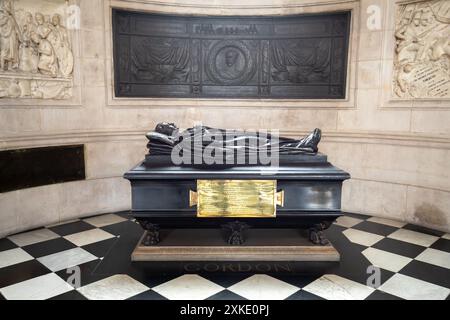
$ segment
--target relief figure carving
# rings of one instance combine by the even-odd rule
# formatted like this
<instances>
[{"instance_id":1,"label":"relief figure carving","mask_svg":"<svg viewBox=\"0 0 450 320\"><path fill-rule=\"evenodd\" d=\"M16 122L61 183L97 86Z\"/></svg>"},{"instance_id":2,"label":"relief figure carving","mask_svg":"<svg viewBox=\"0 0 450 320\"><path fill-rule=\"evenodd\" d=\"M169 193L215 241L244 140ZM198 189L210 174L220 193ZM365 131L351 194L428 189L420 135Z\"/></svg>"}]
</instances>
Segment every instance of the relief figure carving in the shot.
<instances>
[{"instance_id":1,"label":"relief figure carving","mask_svg":"<svg viewBox=\"0 0 450 320\"><path fill-rule=\"evenodd\" d=\"M33 16L28 11L26 14L26 21L22 28L22 40L19 51L20 53L19 69L24 72L30 72L34 74L38 72L38 68L39 56L38 52L32 42L31 37L31 33L36 33L37 29L36 25L33 21Z\"/></svg>"},{"instance_id":2,"label":"relief figure carving","mask_svg":"<svg viewBox=\"0 0 450 320\"><path fill-rule=\"evenodd\" d=\"M395 97L408 99L415 98L450 98L450 2L443 0L434 0L398 5L397 24L395 32L396 45L395 49L394 66L393 93Z\"/></svg>"},{"instance_id":3,"label":"relief figure carving","mask_svg":"<svg viewBox=\"0 0 450 320\"><path fill-rule=\"evenodd\" d=\"M283 40L276 40L271 43L272 78L274 81L298 83L319 82L328 82L330 62L330 49L329 42L325 41L321 41L317 43L312 43L306 44L301 41Z\"/></svg>"},{"instance_id":4,"label":"relief figure carving","mask_svg":"<svg viewBox=\"0 0 450 320\"><path fill-rule=\"evenodd\" d=\"M142 41L132 49L132 63L133 73L138 80L146 80L157 83L186 82L189 72L188 64L190 59L189 46L189 41L182 39L146 39Z\"/></svg>"},{"instance_id":5,"label":"relief figure carving","mask_svg":"<svg viewBox=\"0 0 450 320\"><path fill-rule=\"evenodd\" d=\"M69 38L67 31L65 27L61 25L61 17L59 14L55 14L52 18L52 27L51 31L47 37L55 51L57 58L60 73L65 77L69 76L72 72L73 68L73 56L70 45Z\"/></svg>"},{"instance_id":6,"label":"relief figure carving","mask_svg":"<svg viewBox=\"0 0 450 320\"><path fill-rule=\"evenodd\" d=\"M20 1L0 0L0 98L31 98L54 99L65 99L70 98L71 94L74 60L70 38L67 28L63 26L63 19L59 13L41 12L31 12L27 6Z\"/></svg>"},{"instance_id":7,"label":"relief figure carving","mask_svg":"<svg viewBox=\"0 0 450 320\"><path fill-rule=\"evenodd\" d=\"M43 14L38 12L38 13L35 14L35 18L37 23L37 27L36 30L38 35L42 38L46 39L50 33L51 31L50 25L49 23L45 21L45 18Z\"/></svg>"},{"instance_id":8,"label":"relief figure carving","mask_svg":"<svg viewBox=\"0 0 450 320\"><path fill-rule=\"evenodd\" d=\"M17 69L19 64L19 50L20 30L15 18L12 7L12 3L9 1L5 1L2 3L0 3L0 68L3 70Z\"/></svg>"},{"instance_id":9,"label":"relief figure carving","mask_svg":"<svg viewBox=\"0 0 450 320\"><path fill-rule=\"evenodd\" d=\"M57 77L57 61L56 54L50 42L36 33L31 33L31 39L38 47L39 58L38 67L39 70L42 74L51 76L52 77Z\"/></svg>"}]
</instances>

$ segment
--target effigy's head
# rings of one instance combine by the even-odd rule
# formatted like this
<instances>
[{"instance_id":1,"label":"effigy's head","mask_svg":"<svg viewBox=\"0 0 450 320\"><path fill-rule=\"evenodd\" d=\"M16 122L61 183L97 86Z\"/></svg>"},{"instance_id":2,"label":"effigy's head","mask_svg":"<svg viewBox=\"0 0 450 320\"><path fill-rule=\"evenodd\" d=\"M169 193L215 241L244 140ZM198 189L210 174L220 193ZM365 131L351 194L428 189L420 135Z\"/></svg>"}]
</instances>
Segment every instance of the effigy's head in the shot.
<instances>
[{"instance_id":1,"label":"effigy's head","mask_svg":"<svg viewBox=\"0 0 450 320\"><path fill-rule=\"evenodd\" d=\"M173 123L161 122L163 123L158 123L155 129L155 133L156 132L170 136L175 134L178 130L178 127Z\"/></svg>"}]
</instances>

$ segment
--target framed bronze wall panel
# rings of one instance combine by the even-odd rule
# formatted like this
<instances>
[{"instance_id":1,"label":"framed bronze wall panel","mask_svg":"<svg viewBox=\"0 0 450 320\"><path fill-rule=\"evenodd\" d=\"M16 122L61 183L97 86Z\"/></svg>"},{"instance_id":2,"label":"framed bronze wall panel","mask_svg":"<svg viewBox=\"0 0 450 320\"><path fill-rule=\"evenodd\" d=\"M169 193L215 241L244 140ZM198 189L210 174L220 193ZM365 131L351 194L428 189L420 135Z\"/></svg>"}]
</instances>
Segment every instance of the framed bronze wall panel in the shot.
<instances>
[{"instance_id":1,"label":"framed bronze wall panel","mask_svg":"<svg viewBox=\"0 0 450 320\"><path fill-rule=\"evenodd\" d=\"M251 16L225 17L172 16L133 12L113 9L113 36L115 79L115 96L120 97L135 97L238 98L313 99L345 99L347 62L350 21L350 12L344 12L315 15L300 15L280 17L255 17Z\"/></svg>"}]
</instances>

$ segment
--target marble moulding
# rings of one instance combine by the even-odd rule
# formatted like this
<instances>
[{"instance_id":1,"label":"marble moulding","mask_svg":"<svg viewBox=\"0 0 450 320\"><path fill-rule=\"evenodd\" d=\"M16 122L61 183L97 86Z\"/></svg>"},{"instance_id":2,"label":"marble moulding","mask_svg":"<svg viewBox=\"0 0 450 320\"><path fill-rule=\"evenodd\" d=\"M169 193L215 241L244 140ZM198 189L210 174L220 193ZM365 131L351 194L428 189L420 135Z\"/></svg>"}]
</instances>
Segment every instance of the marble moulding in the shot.
<instances>
[{"instance_id":1,"label":"marble moulding","mask_svg":"<svg viewBox=\"0 0 450 320\"><path fill-rule=\"evenodd\" d=\"M424 0L418 1L402 2L398 5L396 15L395 37L396 41L395 48L393 82L393 93L394 98L411 99L443 99L450 98L450 2L446 0Z\"/></svg>"},{"instance_id":2,"label":"marble moulding","mask_svg":"<svg viewBox=\"0 0 450 320\"><path fill-rule=\"evenodd\" d=\"M70 38L67 28L63 26L63 19L61 14L54 12L50 13L32 12L33 8L18 8L14 6L20 3L9 0L0 0L0 98L24 98L47 99L67 99L72 96L74 60Z\"/></svg>"}]
</instances>

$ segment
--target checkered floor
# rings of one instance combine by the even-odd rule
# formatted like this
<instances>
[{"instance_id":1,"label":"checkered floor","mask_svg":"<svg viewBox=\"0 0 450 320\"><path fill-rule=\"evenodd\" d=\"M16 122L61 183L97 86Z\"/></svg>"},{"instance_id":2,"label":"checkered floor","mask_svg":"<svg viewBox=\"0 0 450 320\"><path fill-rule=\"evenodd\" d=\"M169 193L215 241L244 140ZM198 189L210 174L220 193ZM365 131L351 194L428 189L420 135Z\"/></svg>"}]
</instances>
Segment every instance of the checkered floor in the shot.
<instances>
[{"instance_id":1,"label":"checkered floor","mask_svg":"<svg viewBox=\"0 0 450 320\"><path fill-rule=\"evenodd\" d=\"M328 237L341 255L341 262L324 274L303 274L284 272L274 269L269 273L220 272L203 269L196 273L186 272L180 264L180 272L169 272L169 266L142 262L134 263L130 261L130 256L142 233L142 228L124 213L118 213L87 218L11 236L0 240L0 299L186 299L190 300L215 299L449 299L450 289L450 235L405 223L360 215L348 214L340 218L327 232ZM378 266L381 273L380 282L376 289L367 285L367 279L372 273L370 265ZM74 288L74 266L79 266L81 281L79 288Z\"/></svg>"}]
</instances>

